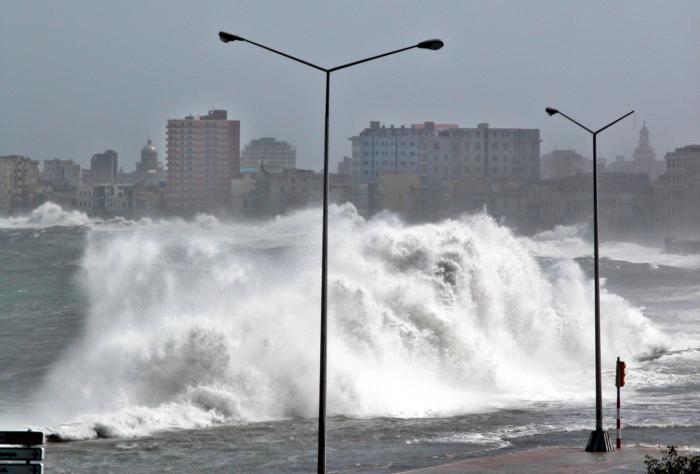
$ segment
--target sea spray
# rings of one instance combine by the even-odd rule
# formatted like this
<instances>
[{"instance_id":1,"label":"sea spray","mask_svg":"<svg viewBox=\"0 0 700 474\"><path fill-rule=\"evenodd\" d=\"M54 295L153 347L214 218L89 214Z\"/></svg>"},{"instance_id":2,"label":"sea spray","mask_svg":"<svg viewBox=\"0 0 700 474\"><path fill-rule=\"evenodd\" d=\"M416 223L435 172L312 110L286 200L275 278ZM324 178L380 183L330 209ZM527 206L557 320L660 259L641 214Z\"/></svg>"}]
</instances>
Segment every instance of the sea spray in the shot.
<instances>
[{"instance_id":1,"label":"sea spray","mask_svg":"<svg viewBox=\"0 0 700 474\"><path fill-rule=\"evenodd\" d=\"M593 251L589 227L581 223L576 225L557 225L551 230L538 233L531 238L523 238L521 243L534 254L543 257L567 258L592 256ZM602 259L607 259L633 263L647 264L654 268L658 268L664 266L690 270L700 270L700 255L680 255L666 252L663 248L644 245L632 242L606 240L601 243L600 255Z\"/></svg>"},{"instance_id":2,"label":"sea spray","mask_svg":"<svg viewBox=\"0 0 700 474\"><path fill-rule=\"evenodd\" d=\"M19 228L44 228L58 226L85 226L90 224L90 219L85 213L78 211L67 211L57 204L50 202L46 202L34 210L28 215L15 216L0 218L0 229Z\"/></svg>"},{"instance_id":3,"label":"sea spray","mask_svg":"<svg viewBox=\"0 0 700 474\"><path fill-rule=\"evenodd\" d=\"M0 229L34 229L41 230L54 227L77 227L94 228L104 230L110 229L115 230L125 229L131 226L145 226L153 224L152 218L143 218L137 221L127 219L119 216L106 219L92 218L82 211L76 210L64 210L59 204L48 201L35 208L30 214L5 217L0 217ZM179 218L174 222L182 222Z\"/></svg>"},{"instance_id":4,"label":"sea spray","mask_svg":"<svg viewBox=\"0 0 700 474\"><path fill-rule=\"evenodd\" d=\"M92 227L79 281L91 302L82 337L53 368L37 398L42 410L37 419L64 440L103 436L143 436L156 430L198 427L315 415L317 408L320 256L320 212L313 208L259 224L225 223L204 215L189 223L180 220L155 222L121 231ZM413 417L440 416L517 406L528 401L589 397L593 346L592 285L575 262L563 256L544 268L525 241L483 214L410 227L389 214L365 222L349 204L331 208L329 307L329 411L331 415ZM618 296L603 292L603 352L630 358L654 352L666 344L665 339L638 310Z\"/></svg>"}]
</instances>

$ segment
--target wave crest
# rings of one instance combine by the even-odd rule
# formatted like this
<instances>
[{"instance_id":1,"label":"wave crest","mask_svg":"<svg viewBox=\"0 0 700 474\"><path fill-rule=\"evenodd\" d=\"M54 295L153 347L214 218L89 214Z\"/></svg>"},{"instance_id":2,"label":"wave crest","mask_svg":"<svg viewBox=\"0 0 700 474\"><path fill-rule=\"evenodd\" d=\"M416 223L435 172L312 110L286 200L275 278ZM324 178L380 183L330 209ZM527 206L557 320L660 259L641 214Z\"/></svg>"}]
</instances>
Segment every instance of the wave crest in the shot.
<instances>
[{"instance_id":1,"label":"wave crest","mask_svg":"<svg viewBox=\"0 0 700 474\"><path fill-rule=\"evenodd\" d=\"M307 210L260 224L225 223L204 218L194 222L168 221L122 233L91 233L83 264L83 283L92 305L82 338L53 369L38 401L59 437L141 436L157 430L316 415L317 408L320 256L320 211ZM377 416L412 417L447 415L516 406L526 401L581 397L582 388L587 395L593 340L593 286L573 260L562 258L545 269L525 242L484 214L433 224L409 226L390 216L364 221L349 204L331 208L329 307L329 414L366 417ZM667 345L664 336L635 308L617 296L604 291L603 344L605 366L612 366L615 355L635 357Z\"/></svg>"}]
</instances>

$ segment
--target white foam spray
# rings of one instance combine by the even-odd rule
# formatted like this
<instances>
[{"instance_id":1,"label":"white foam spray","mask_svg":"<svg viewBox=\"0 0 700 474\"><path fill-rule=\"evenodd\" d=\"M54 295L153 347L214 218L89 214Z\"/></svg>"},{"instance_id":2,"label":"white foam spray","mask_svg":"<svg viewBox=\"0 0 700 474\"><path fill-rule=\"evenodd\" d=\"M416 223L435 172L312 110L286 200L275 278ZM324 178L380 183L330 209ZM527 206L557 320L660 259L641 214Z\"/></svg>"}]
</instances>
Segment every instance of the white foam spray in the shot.
<instances>
[{"instance_id":1,"label":"white foam spray","mask_svg":"<svg viewBox=\"0 0 700 474\"><path fill-rule=\"evenodd\" d=\"M0 218L0 228L6 229L17 228L44 228L58 226L84 226L89 225L90 219L86 214L79 211L67 211L63 209L59 205L52 202L46 202L31 212L29 215Z\"/></svg>"},{"instance_id":2,"label":"white foam spray","mask_svg":"<svg viewBox=\"0 0 700 474\"><path fill-rule=\"evenodd\" d=\"M544 257L566 258L592 256L592 245L585 224L563 226L559 225L551 230L538 233L532 238L523 239L523 243L533 254ZM663 248L622 241L605 241L601 243L600 257L632 263L645 263L654 268L662 266L667 266L685 269L700 269L700 255L680 255L666 252Z\"/></svg>"},{"instance_id":3,"label":"white foam spray","mask_svg":"<svg viewBox=\"0 0 700 474\"><path fill-rule=\"evenodd\" d=\"M65 210L59 205L50 201L46 201L27 215L0 217L0 229L33 229L42 230L54 227L84 227L105 230L121 230L134 226L149 226L155 223L149 218L143 218L137 221L129 220L122 217L115 217L108 219L91 218L83 212L76 210ZM175 221L182 222L180 219Z\"/></svg>"},{"instance_id":4,"label":"white foam spray","mask_svg":"<svg viewBox=\"0 0 700 474\"><path fill-rule=\"evenodd\" d=\"M164 221L147 226L132 226L128 232L90 231L80 282L90 298L89 314L81 338L52 370L37 400L43 410L37 421L66 440L103 436L142 436L158 430L296 417L314 417L317 412L320 260L320 211L306 210L260 224L224 223L203 215L193 222ZM516 406L528 401L589 397L592 368L593 329L592 284L573 260L562 256L545 271L525 242L484 214L432 224L409 226L387 214L365 222L349 204L331 208L329 307L329 413L365 417L382 416L405 417L439 416ZM659 350L667 341L640 312L618 296L603 292L603 351L611 365L615 356L632 357Z\"/></svg>"}]
</instances>

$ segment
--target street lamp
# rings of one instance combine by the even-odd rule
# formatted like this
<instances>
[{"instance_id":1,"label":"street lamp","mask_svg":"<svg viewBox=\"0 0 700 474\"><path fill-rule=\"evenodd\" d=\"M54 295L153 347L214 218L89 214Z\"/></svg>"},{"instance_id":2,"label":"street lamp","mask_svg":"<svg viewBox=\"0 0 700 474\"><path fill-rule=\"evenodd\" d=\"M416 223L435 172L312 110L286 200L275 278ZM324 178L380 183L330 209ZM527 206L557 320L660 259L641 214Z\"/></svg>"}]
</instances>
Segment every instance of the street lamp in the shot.
<instances>
[{"instance_id":1,"label":"street lamp","mask_svg":"<svg viewBox=\"0 0 700 474\"><path fill-rule=\"evenodd\" d=\"M595 357L596 379L596 429L591 433L586 448L586 452L608 452L614 450L607 431L603 430L602 415L601 361L600 336L600 302L599 279L599 245L598 222L598 194L597 171L597 135L606 129L634 113L634 111L627 113L596 131L592 130L556 109L548 107L544 110L550 116L559 114L590 133L593 139L593 186L594 234L594 267L595 289Z\"/></svg>"},{"instance_id":2,"label":"street lamp","mask_svg":"<svg viewBox=\"0 0 700 474\"><path fill-rule=\"evenodd\" d=\"M225 43L236 41L246 42L323 72L326 76L325 87L325 113L324 136L323 199L322 252L321 303L320 365L319 404L318 449L317 473L326 473L326 417L327 331L327 273L328 251L328 204L329 182L329 159L328 154L329 138L330 77L332 72L412 49L440 50L445 44L439 39L430 39L417 44L363 59L331 68L325 68L234 34L221 31L218 38Z\"/></svg>"}]
</instances>

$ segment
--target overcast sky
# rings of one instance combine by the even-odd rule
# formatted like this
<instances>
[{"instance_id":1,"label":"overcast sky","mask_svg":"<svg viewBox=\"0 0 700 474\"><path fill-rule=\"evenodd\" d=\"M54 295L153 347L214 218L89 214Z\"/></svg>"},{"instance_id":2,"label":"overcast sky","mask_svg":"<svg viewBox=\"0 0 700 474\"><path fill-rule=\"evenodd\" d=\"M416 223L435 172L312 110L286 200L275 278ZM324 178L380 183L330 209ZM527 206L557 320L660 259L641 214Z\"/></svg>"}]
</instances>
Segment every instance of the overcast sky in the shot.
<instances>
[{"instance_id":1,"label":"overcast sky","mask_svg":"<svg viewBox=\"0 0 700 474\"><path fill-rule=\"evenodd\" d=\"M108 148L116 149L123 169L131 171L147 138L152 138L164 161L165 120L218 108L228 109L230 118L241 119L242 144L259 136L273 136L296 145L298 167L319 169L322 154L323 74L247 44L218 42L217 31L227 30L329 67L436 37L445 40L446 48L437 52L415 50L338 72L332 77L331 146L333 161L350 154L349 138L374 120L396 125L434 121L472 127L483 121L494 127L541 128L542 152L572 147L590 157L590 137L561 118L548 118L542 109L552 104L594 129L635 108L637 117L606 131L600 142L600 156L631 155L643 120L647 122L658 159L673 148L700 141L700 1L404 1L111 1L82 1L46 2L2 0L0 4L0 154L22 154L36 159L71 158L87 165L92 154Z\"/></svg>"}]
</instances>

